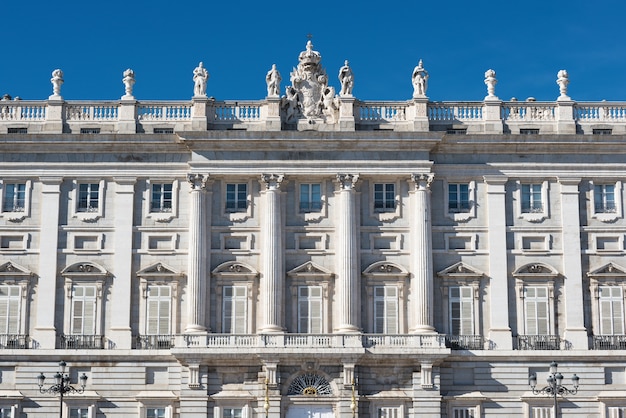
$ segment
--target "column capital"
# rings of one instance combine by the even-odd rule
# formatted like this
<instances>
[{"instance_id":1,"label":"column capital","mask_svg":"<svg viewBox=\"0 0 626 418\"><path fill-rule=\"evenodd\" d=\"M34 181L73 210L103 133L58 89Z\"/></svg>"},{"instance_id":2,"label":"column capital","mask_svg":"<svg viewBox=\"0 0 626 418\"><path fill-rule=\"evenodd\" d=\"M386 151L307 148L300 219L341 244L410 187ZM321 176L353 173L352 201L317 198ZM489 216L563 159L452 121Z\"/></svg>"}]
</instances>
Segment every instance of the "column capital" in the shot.
<instances>
[{"instance_id":1,"label":"column capital","mask_svg":"<svg viewBox=\"0 0 626 418\"><path fill-rule=\"evenodd\" d=\"M265 174L261 174L259 182L265 186L266 190L275 190L279 189L284 180L284 174L267 174L263 173Z\"/></svg>"},{"instance_id":2,"label":"column capital","mask_svg":"<svg viewBox=\"0 0 626 418\"><path fill-rule=\"evenodd\" d=\"M209 179L209 174L193 173L189 173L187 176L187 180L191 185L193 190L205 190L207 183Z\"/></svg>"},{"instance_id":3,"label":"column capital","mask_svg":"<svg viewBox=\"0 0 626 418\"><path fill-rule=\"evenodd\" d=\"M411 176L411 181L415 183L416 190L425 190L430 189L430 187L434 178L434 173L412 173Z\"/></svg>"},{"instance_id":4,"label":"column capital","mask_svg":"<svg viewBox=\"0 0 626 418\"><path fill-rule=\"evenodd\" d=\"M359 174L336 174L336 182L338 185L340 190L353 190L356 185L359 179Z\"/></svg>"}]
</instances>

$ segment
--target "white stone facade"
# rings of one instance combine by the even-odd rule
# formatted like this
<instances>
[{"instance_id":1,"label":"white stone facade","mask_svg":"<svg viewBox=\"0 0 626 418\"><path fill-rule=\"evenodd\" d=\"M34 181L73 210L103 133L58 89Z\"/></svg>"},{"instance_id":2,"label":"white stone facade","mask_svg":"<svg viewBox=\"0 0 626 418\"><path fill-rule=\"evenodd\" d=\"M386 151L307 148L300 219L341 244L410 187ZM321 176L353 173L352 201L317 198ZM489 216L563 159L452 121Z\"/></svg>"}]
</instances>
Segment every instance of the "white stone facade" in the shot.
<instances>
[{"instance_id":1,"label":"white stone facade","mask_svg":"<svg viewBox=\"0 0 626 418\"><path fill-rule=\"evenodd\" d=\"M66 360L73 384L83 372L88 376L86 392L64 397L65 416L168 418L233 417L547 417L552 398L531 393L527 376L536 373L541 386L554 359L565 376L580 375L580 391L559 402L560 412L569 416L621 417L626 412L626 260L623 181L626 177L626 103L581 103L567 97L568 72L558 71L558 100L551 103L500 101L495 93L496 72L485 73L488 95L483 102L429 103L426 92L428 74L420 61L414 97L406 102L361 102L353 96L362 80L347 65L340 70L341 94L335 95L317 52L308 44L282 98L276 94L281 78L274 66L267 76L268 98L255 102L220 102L206 98L208 73L201 64L197 69L191 102L141 102L133 97L134 71L124 72L124 96L117 102L66 102L61 96L62 71L53 73L53 95L46 101L0 100L0 417L42 417L58 414L59 397L39 393L36 378L41 371L51 380L60 360Z\"/></svg>"}]
</instances>

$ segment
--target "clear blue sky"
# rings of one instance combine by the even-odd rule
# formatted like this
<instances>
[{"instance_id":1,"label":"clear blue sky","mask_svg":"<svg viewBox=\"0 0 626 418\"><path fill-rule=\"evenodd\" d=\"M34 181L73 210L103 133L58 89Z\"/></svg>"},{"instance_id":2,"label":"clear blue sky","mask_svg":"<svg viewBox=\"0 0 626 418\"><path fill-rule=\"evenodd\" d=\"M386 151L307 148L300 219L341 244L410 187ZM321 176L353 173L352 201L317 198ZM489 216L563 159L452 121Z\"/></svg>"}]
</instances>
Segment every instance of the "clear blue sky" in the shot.
<instances>
[{"instance_id":1,"label":"clear blue sky","mask_svg":"<svg viewBox=\"0 0 626 418\"><path fill-rule=\"evenodd\" d=\"M338 88L337 72L347 58L355 75L354 95L360 100L407 100L413 93L409 75L421 57L430 75L428 95L431 100L482 100L486 94L483 72L492 67L497 73L496 95L503 99L532 97L552 101L558 96L556 73L565 68L570 74L569 96L578 101L626 101L626 36L624 32L626 0L598 0L594 2L577 0L473 1L442 0L418 1L314 1L184 0L113 0L101 1L53 0L14 1L2 3L3 38L0 50L0 92L35 100L44 100L52 93L51 72L57 67L64 71L63 97L67 100L113 100L123 96L122 71L131 67L136 73L135 97L140 100L189 100L193 93L192 70L202 60L210 73L207 94L219 100L258 100L266 97L265 74L274 62L283 76L281 91L289 84L289 74L306 43L309 32L332 84Z\"/></svg>"}]
</instances>

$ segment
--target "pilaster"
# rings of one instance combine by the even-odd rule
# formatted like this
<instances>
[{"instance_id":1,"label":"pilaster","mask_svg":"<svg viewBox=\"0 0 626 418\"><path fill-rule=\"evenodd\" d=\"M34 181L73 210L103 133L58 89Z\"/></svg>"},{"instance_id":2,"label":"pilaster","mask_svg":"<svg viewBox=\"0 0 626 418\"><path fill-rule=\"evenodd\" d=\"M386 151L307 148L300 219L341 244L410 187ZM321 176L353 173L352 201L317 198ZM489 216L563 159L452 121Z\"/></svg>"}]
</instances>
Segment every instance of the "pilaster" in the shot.
<instances>
[{"instance_id":1,"label":"pilaster","mask_svg":"<svg viewBox=\"0 0 626 418\"><path fill-rule=\"evenodd\" d=\"M191 185L189 231L188 269L187 288L188 295L187 306L187 325L184 333L204 333L208 330L205 324L207 297L206 289L209 288L207 269L209 262L209 255L206 247L207 237L205 223L206 219L205 206L205 192L208 179L208 175L202 174L188 174L188 181Z\"/></svg>"},{"instance_id":2,"label":"pilaster","mask_svg":"<svg viewBox=\"0 0 626 418\"><path fill-rule=\"evenodd\" d=\"M489 340L497 350L512 350L512 335L508 319L509 308L508 299L508 272L506 230L505 186L508 179L504 176L493 175L495 176L485 176L484 180L487 185L488 236L490 291L490 319Z\"/></svg>"},{"instance_id":3,"label":"pilaster","mask_svg":"<svg viewBox=\"0 0 626 418\"><path fill-rule=\"evenodd\" d=\"M433 286L433 264L432 257L431 208L430 204L431 196L430 186L433 180L433 174L412 174L411 179L415 186L413 193L414 205L414 211L412 215L412 269L411 286L413 322L410 326L410 333L423 334L434 333Z\"/></svg>"},{"instance_id":4,"label":"pilaster","mask_svg":"<svg viewBox=\"0 0 626 418\"><path fill-rule=\"evenodd\" d=\"M51 95L47 103L46 116L46 121L43 125L43 130L45 133L58 134L63 133L63 128L65 121L65 103L62 97L54 98L56 97Z\"/></svg>"},{"instance_id":5,"label":"pilaster","mask_svg":"<svg viewBox=\"0 0 626 418\"><path fill-rule=\"evenodd\" d=\"M583 297L583 273L581 255L580 219L579 208L579 184L582 178L559 178L561 198L562 234L563 250L563 270L565 294L564 302L565 324L564 339L576 350L586 350L588 346L588 338L584 323Z\"/></svg>"},{"instance_id":6,"label":"pilaster","mask_svg":"<svg viewBox=\"0 0 626 418\"><path fill-rule=\"evenodd\" d=\"M115 300L115 315L111 315L110 339L118 349L132 349L131 314L132 301L131 297L132 289L133 222L134 193L136 178L114 178L115 184L114 217L114 242L115 256L113 260L114 283L111 289L111 300Z\"/></svg>"},{"instance_id":7,"label":"pilaster","mask_svg":"<svg viewBox=\"0 0 626 418\"><path fill-rule=\"evenodd\" d=\"M263 250L261 255L262 273L260 285L261 289L261 307L263 324L259 332L264 333L274 333L283 331L283 320L284 266L283 256L284 252L283 241L281 199L280 187L285 176L273 174L262 174L260 180L261 184L265 189L262 193L264 200L261 231L262 237L262 246Z\"/></svg>"},{"instance_id":8,"label":"pilaster","mask_svg":"<svg viewBox=\"0 0 626 418\"><path fill-rule=\"evenodd\" d=\"M192 99L192 116L191 120L192 126L192 131L205 131L208 129L207 112L207 104L209 99L206 97L195 97L195 95Z\"/></svg>"},{"instance_id":9,"label":"pilaster","mask_svg":"<svg viewBox=\"0 0 626 418\"><path fill-rule=\"evenodd\" d=\"M360 331L358 318L359 312L359 302L358 297L360 288L359 281L360 273L358 269L358 229L359 220L356 213L356 192L355 187L360 177L355 174L338 174L335 179L338 186L338 216L336 254L337 269L336 287L337 293L336 310L338 314L335 331L341 333L352 333Z\"/></svg>"},{"instance_id":10,"label":"pilaster","mask_svg":"<svg viewBox=\"0 0 626 418\"><path fill-rule=\"evenodd\" d=\"M54 321L56 308L58 259L57 255L58 241L60 198L60 186L63 180L61 177L42 177L40 180L42 189L41 194L40 244L39 251L39 279L37 285L37 293L46 297L35 297L36 309L36 314L32 337L40 349L54 349L56 344L56 330Z\"/></svg>"},{"instance_id":11,"label":"pilaster","mask_svg":"<svg viewBox=\"0 0 626 418\"><path fill-rule=\"evenodd\" d=\"M412 116L413 130L416 132L429 132L428 108L427 110L428 102L428 98L426 97L413 98L410 106L412 108L411 112Z\"/></svg>"},{"instance_id":12,"label":"pilaster","mask_svg":"<svg viewBox=\"0 0 626 418\"><path fill-rule=\"evenodd\" d=\"M502 101L496 98L486 98L483 105L483 110L484 132L491 134L503 134L503 122L501 116L501 107Z\"/></svg>"},{"instance_id":13,"label":"pilaster","mask_svg":"<svg viewBox=\"0 0 626 418\"><path fill-rule=\"evenodd\" d=\"M575 102L571 100L570 101L568 96L566 99L557 99L556 113L557 133L560 134L576 134L576 124L574 116L574 106Z\"/></svg>"},{"instance_id":14,"label":"pilaster","mask_svg":"<svg viewBox=\"0 0 626 418\"><path fill-rule=\"evenodd\" d=\"M272 97L266 97L266 104L265 127L266 131L281 131L281 126L280 107L281 99L278 97Z\"/></svg>"}]
</instances>

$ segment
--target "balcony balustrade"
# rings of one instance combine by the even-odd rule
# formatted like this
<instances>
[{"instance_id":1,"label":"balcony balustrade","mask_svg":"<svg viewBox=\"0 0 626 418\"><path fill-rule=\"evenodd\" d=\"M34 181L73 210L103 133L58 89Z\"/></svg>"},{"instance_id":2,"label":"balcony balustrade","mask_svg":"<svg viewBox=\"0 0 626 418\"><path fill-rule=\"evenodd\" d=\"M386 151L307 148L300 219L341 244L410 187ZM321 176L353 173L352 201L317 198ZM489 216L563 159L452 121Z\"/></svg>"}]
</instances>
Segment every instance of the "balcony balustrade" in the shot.
<instances>
[{"instance_id":1,"label":"balcony balustrade","mask_svg":"<svg viewBox=\"0 0 626 418\"><path fill-rule=\"evenodd\" d=\"M593 338L593 350L626 350L626 335L594 335Z\"/></svg>"},{"instance_id":2,"label":"balcony balustrade","mask_svg":"<svg viewBox=\"0 0 626 418\"><path fill-rule=\"evenodd\" d=\"M0 349L28 349L30 346L30 338L28 335L16 334L0 334Z\"/></svg>"},{"instance_id":3,"label":"balcony balustrade","mask_svg":"<svg viewBox=\"0 0 626 418\"><path fill-rule=\"evenodd\" d=\"M175 335L138 335L135 339L136 344L135 348L140 349L169 349L175 346Z\"/></svg>"},{"instance_id":4,"label":"balcony balustrade","mask_svg":"<svg viewBox=\"0 0 626 418\"><path fill-rule=\"evenodd\" d=\"M517 338L517 349L522 350L560 350L561 342L559 335L518 335Z\"/></svg>"},{"instance_id":5,"label":"balcony balustrade","mask_svg":"<svg viewBox=\"0 0 626 418\"><path fill-rule=\"evenodd\" d=\"M64 349L104 349L104 336L100 335L59 335L59 348Z\"/></svg>"},{"instance_id":6,"label":"balcony balustrade","mask_svg":"<svg viewBox=\"0 0 626 418\"><path fill-rule=\"evenodd\" d=\"M485 342L483 336L479 335L447 335L445 342L447 347L453 350L480 350L484 349Z\"/></svg>"}]
</instances>

